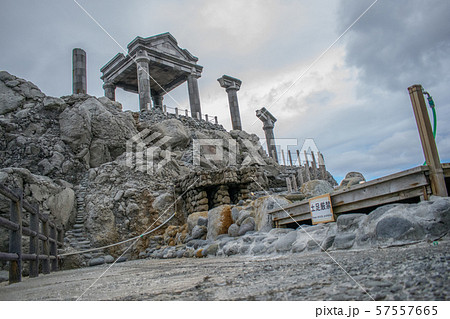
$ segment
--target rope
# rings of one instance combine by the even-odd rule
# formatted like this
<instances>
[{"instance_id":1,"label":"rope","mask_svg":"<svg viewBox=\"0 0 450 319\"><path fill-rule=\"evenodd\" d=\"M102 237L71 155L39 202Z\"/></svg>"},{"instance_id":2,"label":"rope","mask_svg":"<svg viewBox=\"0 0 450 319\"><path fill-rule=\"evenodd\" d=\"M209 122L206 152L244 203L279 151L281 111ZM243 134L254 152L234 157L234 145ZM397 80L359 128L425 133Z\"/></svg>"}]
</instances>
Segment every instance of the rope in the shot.
<instances>
[{"instance_id":1,"label":"rope","mask_svg":"<svg viewBox=\"0 0 450 319\"><path fill-rule=\"evenodd\" d=\"M100 247L96 248L89 249L87 250L74 252L62 254L59 255L60 257L73 255L80 254L104 249L120 245L127 242L132 241L138 238L141 238L155 231L163 226L169 221L177 214L175 213L174 213L165 221L160 225L152 230L149 231L137 236L128 239L120 242Z\"/></svg>"}]
</instances>

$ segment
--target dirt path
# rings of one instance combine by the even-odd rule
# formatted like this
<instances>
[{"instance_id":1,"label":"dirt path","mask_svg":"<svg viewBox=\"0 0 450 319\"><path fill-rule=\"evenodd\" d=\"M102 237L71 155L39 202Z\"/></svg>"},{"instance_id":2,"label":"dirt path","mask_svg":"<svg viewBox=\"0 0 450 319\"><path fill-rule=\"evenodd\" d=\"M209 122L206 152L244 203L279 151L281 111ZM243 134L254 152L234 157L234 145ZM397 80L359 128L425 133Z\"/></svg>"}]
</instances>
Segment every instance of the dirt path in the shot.
<instances>
[{"instance_id":1,"label":"dirt path","mask_svg":"<svg viewBox=\"0 0 450 319\"><path fill-rule=\"evenodd\" d=\"M284 256L251 258L243 257L156 260L152 259L131 261L115 265L83 295L82 300L371 300L371 296L377 300L448 300L450 283L449 275L450 269L450 241L445 241L436 246L427 243L406 247L359 251L342 251L329 253L368 293L368 294L354 281L325 253L316 253L308 255L289 254ZM109 265L57 272L31 279L26 278L23 282L11 285L4 284L0 285L0 300L76 300L106 269Z\"/></svg>"}]
</instances>

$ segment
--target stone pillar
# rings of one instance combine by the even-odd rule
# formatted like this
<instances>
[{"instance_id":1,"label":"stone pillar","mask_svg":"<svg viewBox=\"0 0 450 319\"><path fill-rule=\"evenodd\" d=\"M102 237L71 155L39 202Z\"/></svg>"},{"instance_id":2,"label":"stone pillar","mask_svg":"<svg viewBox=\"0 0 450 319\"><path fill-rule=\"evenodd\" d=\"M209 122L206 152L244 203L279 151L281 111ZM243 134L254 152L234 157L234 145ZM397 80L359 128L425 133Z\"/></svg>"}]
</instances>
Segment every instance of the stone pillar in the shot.
<instances>
[{"instance_id":1,"label":"stone pillar","mask_svg":"<svg viewBox=\"0 0 450 319\"><path fill-rule=\"evenodd\" d=\"M79 48L75 48L73 51L73 94L87 93L86 66L86 52Z\"/></svg>"},{"instance_id":2,"label":"stone pillar","mask_svg":"<svg viewBox=\"0 0 450 319\"><path fill-rule=\"evenodd\" d=\"M141 112L149 109L149 105L151 105L150 79L149 66L150 60L146 51L141 50L137 53L135 61L136 61L137 65L138 92L139 94L139 106Z\"/></svg>"},{"instance_id":3,"label":"stone pillar","mask_svg":"<svg viewBox=\"0 0 450 319\"><path fill-rule=\"evenodd\" d=\"M191 115L193 118L197 118L198 113L201 119L201 109L199 92L198 83L197 78L198 80L198 76L193 73L189 75L188 75L187 79L188 91L190 106L191 111Z\"/></svg>"},{"instance_id":4,"label":"stone pillar","mask_svg":"<svg viewBox=\"0 0 450 319\"><path fill-rule=\"evenodd\" d=\"M276 118L269 112L263 107L262 109L256 111L256 115L263 123L263 129L265 133L267 148L269 156L272 155L272 157L278 164L278 160L276 148L274 135L273 130L275 121L276 123Z\"/></svg>"},{"instance_id":5,"label":"stone pillar","mask_svg":"<svg viewBox=\"0 0 450 319\"><path fill-rule=\"evenodd\" d=\"M112 101L115 101L115 91L116 87L113 83L109 82L105 82L107 83L104 83L103 88L105 93L105 97L106 97Z\"/></svg>"},{"instance_id":6,"label":"stone pillar","mask_svg":"<svg viewBox=\"0 0 450 319\"><path fill-rule=\"evenodd\" d=\"M159 94L154 94L153 96L152 94L153 106L156 109L162 109L163 105L163 96Z\"/></svg>"},{"instance_id":7,"label":"stone pillar","mask_svg":"<svg viewBox=\"0 0 450 319\"><path fill-rule=\"evenodd\" d=\"M225 75L218 79L219 83L220 83L221 87L225 88L228 95L229 106L233 130L242 130L242 126L241 121L238 100L237 95L237 91L239 91L242 81L238 79Z\"/></svg>"}]
</instances>

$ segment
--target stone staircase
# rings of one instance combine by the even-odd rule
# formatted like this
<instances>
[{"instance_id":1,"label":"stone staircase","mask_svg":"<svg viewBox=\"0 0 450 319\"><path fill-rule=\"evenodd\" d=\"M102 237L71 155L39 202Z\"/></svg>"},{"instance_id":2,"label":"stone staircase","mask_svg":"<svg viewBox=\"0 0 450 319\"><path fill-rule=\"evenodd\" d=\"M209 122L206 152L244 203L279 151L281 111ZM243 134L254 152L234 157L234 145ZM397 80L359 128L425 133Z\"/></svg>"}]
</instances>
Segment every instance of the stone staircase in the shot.
<instances>
[{"instance_id":1,"label":"stone staircase","mask_svg":"<svg viewBox=\"0 0 450 319\"><path fill-rule=\"evenodd\" d=\"M73 248L78 251L83 251L92 248L89 240L87 234L85 227L85 223L87 216L85 206L85 198L88 186L88 176L86 173L80 182L78 190L76 194L77 208L77 213L75 223L72 229L67 231L65 234L65 244ZM90 253L86 253L81 255L86 259L91 259L99 254L95 252Z\"/></svg>"}]
</instances>

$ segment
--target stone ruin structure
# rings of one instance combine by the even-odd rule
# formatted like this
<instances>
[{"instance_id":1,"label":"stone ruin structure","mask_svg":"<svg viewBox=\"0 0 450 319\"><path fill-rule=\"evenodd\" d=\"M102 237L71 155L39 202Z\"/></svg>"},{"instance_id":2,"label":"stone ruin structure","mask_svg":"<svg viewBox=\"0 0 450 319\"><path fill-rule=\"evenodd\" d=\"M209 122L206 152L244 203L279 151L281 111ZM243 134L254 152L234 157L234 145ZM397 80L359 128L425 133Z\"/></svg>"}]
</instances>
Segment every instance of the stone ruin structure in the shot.
<instances>
[{"instance_id":1,"label":"stone ruin structure","mask_svg":"<svg viewBox=\"0 0 450 319\"><path fill-rule=\"evenodd\" d=\"M144 38L138 36L128 44L128 54L119 53L100 69L103 74L101 78L104 83L105 96L111 100L115 100L115 88L119 87L127 91L139 94L139 102L140 112L152 108L162 108L164 95L185 82L187 82L191 113L192 117L201 118L201 106L197 79L201 76L203 67L197 64L198 59L187 50L179 47L175 38L169 32L158 35Z\"/></svg>"},{"instance_id":2,"label":"stone ruin structure","mask_svg":"<svg viewBox=\"0 0 450 319\"><path fill-rule=\"evenodd\" d=\"M184 211L186 215L196 212L206 211L224 204L236 204L241 200L249 199L251 192L260 190L259 184L264 187L269 184L263 173L256 167L247 166L241 168L233 167L229 167L217 170L194 172L175 182L175 189L177 196L183 196L178 209ZM258 184L254 183L256 179Z\"/></svg>"},{"instance_id":3,"label":"stone ruin structure","mask_svg":"<svg viewBox=\"0 0 450 319\"><path fill-rule=\"evenodd\" d=\"M73 51L73 58L72 62L73 68L73 94L87 93L87 80L86 67L86 52L82 49L76 47Z\"/></svg>"},{"instance_id":4,"label":"stone ruin structure","mask_svg":"<svg viewBox=\"0 0 450 319\"><path fill-rule=\"evenodd\" d=\"M270 157L272 157L278 164L278 159L273 130L274 126L274 123L278 120L264 107L259 110L256 111L256 115L263 123L263 129L265 133L267 148Z\"/></svg>"},{"instance_id":5,"label":"stone ruin structure","mask_svg":"<svg viewBox=\"0 0 450 319\"><path fill-rule=\"evenodd\" d=\"M239 91L242 81L238 79L225 75L218 79L219 84L220 83L221 87L225 88L228 95L229 104L231 120L232 122L232 126L233 130L242 130L241 118L240 117L239 107L237 95L237 91Z\"/></svg>"}]
</instances>

